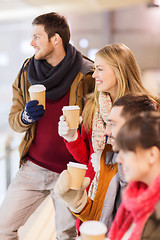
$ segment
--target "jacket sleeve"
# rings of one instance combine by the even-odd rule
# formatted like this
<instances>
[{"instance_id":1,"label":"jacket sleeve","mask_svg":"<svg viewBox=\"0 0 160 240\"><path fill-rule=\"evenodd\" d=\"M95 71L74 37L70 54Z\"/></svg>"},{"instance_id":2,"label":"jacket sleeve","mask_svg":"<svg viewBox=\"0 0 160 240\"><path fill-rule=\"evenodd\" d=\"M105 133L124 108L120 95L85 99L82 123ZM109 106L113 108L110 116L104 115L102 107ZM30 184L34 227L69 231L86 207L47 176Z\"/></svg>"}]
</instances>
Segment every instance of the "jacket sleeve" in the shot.
<instances>
[{"instance_id":1,"label":"jacket sleeve","mask_svg":"<svg viewBox=\"0 0 160 240\"><path fill-rule=\"evenodd\" d=\"M71 142L67 142L65 141L66 146L69 151L75 160L79 162L80 163L84 164L88 164L89 163L90 151L89 137L89 133L88 132L87 134L82 125L81 134L81 136L78 130L78 137L75 141Z\"/></svg>"},{"instance_id":2,"label":"jacket sleeve","mask_svg":"<svg viewBox=\"0 0 160 240\"><path fill-rule=\"evenodd\" d=\"M11 109L9 115L9 124L12 129L17 132L21 132L20 133L24 132L29 129L32 125L32 123L27 125L22 122L21 117L22 111L24 110L25 106L25 101L21 89L19 92L18 85L19 73L15 81L12 86L13 95L12 100L12 104Z\"/></svg>"}]
</instances>

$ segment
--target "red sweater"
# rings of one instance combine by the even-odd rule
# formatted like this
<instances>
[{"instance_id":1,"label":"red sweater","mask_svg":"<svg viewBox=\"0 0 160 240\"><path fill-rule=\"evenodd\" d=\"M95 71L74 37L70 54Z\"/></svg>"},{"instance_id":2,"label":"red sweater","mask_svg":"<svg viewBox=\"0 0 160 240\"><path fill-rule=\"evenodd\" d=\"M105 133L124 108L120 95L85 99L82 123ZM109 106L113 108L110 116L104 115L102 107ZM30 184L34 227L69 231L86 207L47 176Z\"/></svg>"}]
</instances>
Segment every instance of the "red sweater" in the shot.
<instances>
[{"instance_id":1,"label":"red sweater","mask_svg":"<svg viewBox=\"0 0 160 240\"><path fill-rule=\"evenodd\" d=\"M43 117L38 121L37 122L35 137L32 143L27 156L27 159L31 160L34 163L40 166L58 173L62 172L62 171L68 167L66 166L69 161L75 161L72 156L68 151L63 140L58 134L58 124L59 118L62 114L62 107L69 104L69 91L64 97L57 101L46 99L46 111Z\"/></svg>"},{"instance_id":2,"label":"red sweater","mask_svg":"<svg viewBox=\"0 0 160 240\"><path fill-rule=\"evenodd\" d=\"M93 179L95 174L94 169L92 166L91 159L91 154L94 153L94 150L93 150L91 138L92 133L91 129L89 133L84 130L84 129L82 124L81 134L81 136L78 130L78 137L76 141L70 142L66 142L65 140L66 146L67 148L77 162L79 162L83 164L87 164L88 168L87 173L86 171L86 176L91 178L91 183Z\"/></svg>"}]
</instances>

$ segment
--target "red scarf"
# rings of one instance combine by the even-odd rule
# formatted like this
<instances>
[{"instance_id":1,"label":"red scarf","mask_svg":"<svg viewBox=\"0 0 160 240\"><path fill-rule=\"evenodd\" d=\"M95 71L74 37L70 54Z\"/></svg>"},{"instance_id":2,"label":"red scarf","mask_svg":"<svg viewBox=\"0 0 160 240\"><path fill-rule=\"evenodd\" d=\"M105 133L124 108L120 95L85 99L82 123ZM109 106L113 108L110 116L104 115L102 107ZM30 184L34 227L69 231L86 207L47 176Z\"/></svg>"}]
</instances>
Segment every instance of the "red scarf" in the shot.
<instances>
[{"instance_id":1,"label":"red scarf","mask_svg":"<svg viewBox=\"0 0 160 240\"><path fill-rule=\"evenodd\" d=\"M150 215L154 212L156 203L160 200L160 175L158 175L158 176L148 187L146 184L138 182L134 182L130 183L124 192L122 199L122 202L119 208L113 223L112 225L108 236L110 240L120 240L129 228L133 222L136 224L134 229L131 235L128 240L139 240L141 236L144 225Z\"/></svg>"}]
</instances>

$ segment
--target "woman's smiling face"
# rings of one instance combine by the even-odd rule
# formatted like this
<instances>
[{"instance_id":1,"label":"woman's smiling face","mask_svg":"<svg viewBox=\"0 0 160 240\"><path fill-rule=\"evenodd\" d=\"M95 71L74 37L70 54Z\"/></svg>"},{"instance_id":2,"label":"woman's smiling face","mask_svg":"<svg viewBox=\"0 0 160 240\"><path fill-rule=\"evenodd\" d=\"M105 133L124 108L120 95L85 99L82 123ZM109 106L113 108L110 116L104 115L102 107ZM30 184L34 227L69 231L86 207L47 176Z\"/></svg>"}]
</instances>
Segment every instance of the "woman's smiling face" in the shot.
<instances>
[{"instance_id":1,"label":"woman's smiling face","mask_svg":"<svg viewBox=\"0 0 160 240\"><path fill-rule=\"evenodd\" d=\"M107 63L104 58L97 55L95 59L95 61L94 65L95 69L93 75L92 75L95 79L98 90L98 91L103 92L109 92L111 96L115 97L117 90L117 81L115 73L111 67Z\"/></svg>"}]
</instances>

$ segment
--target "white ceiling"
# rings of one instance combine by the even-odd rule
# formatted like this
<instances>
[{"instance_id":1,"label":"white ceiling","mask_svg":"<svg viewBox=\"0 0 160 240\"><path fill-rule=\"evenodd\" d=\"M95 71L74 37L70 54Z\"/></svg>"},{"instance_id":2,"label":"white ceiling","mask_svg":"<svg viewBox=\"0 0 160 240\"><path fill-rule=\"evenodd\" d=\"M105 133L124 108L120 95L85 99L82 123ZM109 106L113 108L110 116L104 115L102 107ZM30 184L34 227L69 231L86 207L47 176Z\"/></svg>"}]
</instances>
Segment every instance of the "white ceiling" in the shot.
<instances>
[{"instance_id":1,"label":"white ceiling","mask_svg":"<svg viewBox=\"0 0 160 240\"><path fill-rule=\"evenodd\" d=\"M16 19L22 19L46 12L55 11L62 13L81 13L94 12L112 10L120 8L138 4L143 3L148 3L152 1L150 0L0 0L0 21Z\"/></svg>"}]
</instances>

